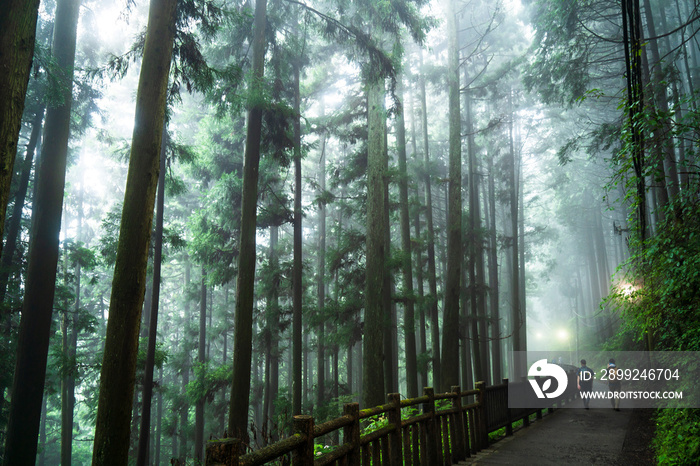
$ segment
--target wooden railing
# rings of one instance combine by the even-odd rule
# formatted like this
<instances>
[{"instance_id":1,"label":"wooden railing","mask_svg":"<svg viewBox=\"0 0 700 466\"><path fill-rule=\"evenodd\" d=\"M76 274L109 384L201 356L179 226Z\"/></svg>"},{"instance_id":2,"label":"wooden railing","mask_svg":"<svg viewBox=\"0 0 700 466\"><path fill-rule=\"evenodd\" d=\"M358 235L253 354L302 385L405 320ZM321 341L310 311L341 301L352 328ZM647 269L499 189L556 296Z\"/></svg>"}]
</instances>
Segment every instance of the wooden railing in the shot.
<instances>
[{"instance_id":1,"label":"wooden railing","mask_svg":"<svg viewBox=\"0 0 700 466\"><path fill-rule=\"evenodd\" d=\"M397 393L388 394L388 404L361 410L358 403L346 403L342 416L315 426L313 417L305 415L293 416L293 435L256 451L243 454L243 445L240 439L211 440L207 443L206 454L206 465L254 466L276 461L280 464L287 464L290 453L293 465L364 465L451 465L487 447L489 443L488 434L504 427L507 435L512 435L514 423L520 420L527 426L533 413L542 418L542 408L522 409L508 409L508 380L504 379L502 384L486 387L483 382L478 382L474 390L463 391L455 385L450 392L435 395L432 388L425 388L422 397L402 400ZM319 456L314 456L314 439L342 429L342 443L333 450ZM386 418L386 425L366 434L361 435L361 426L364 420L377 416ZM569 372L569 385L559 403L567 402L575 398L575 373ZM402 409L420 407L421 414L402 417Z\"/></svg>"}]
</instances>

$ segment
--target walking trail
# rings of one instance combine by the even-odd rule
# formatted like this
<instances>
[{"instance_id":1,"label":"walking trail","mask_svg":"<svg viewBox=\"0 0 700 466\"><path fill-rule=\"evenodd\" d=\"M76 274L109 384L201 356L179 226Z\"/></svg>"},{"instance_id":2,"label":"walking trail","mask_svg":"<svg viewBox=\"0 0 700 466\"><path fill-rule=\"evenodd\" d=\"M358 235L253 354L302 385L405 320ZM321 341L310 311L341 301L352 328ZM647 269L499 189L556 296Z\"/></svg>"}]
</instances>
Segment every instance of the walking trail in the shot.
<instances>
[{"instance_id":1,"label":"walking trail","mask_svg":"<svg viewBox=\"0 0 700 466\"><path fill-rule=\"evenodd\" d=\"M589 410L582 409L581 400L574 401L579 408L561 408L526 427L520 429L511 436L494 443L487 449L458 464L463 465L622 465L651 465L655 464L650 446L651 437L653 432L652 410L625 408L623 403L621 411L616 411L610 408L610 402L606 400L592 400Z\"/></svg>"}]
</instances>

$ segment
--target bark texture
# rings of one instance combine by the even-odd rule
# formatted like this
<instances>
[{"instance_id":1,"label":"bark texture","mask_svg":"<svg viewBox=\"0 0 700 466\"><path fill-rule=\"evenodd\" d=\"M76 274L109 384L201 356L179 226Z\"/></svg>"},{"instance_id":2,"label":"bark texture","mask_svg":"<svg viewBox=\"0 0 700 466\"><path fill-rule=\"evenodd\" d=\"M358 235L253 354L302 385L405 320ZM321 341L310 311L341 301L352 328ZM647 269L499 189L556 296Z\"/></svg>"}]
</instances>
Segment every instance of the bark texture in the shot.
<instances>
[{"instance_id":1,"label":"bark texture","mask_svg":"<svg viewBox=\"0 0 700 466\"><path fill-rule=\"evenodd\" d=\"M37 112L32 123L32 130L26 151L26 154L19 173L20 177L19 184L15 197L12 214L8 221L7 235L0 262L0 303L4 301L11 270L21 227L21 219L29 183L33 161L37 146L40 138L45 110L43 105Z\"/></svg>"},{"instance_id":2,"label":"bark texture","mask_svg":"<svg viewBox=\"0 0 700 466\"><path fill-rule=\"evenodd\" d=\"M48 109L45 127L45 142L38 170L30 239L28 267L20 326L4 462L8 465L35 463L52 315L59 247L59 235L61 222L72 97L72 84L80 0L62 0L57 4L54 34L54 57L62 75L62 104ZM2 202L3 220L7 196L3 194Z\"/></svg>"},{"instance_id":3,"label":"bark texture","mask_svg":"<svg viewBox=\"0 0 700 466\"><path fill-rule=\"evenodd\" d=\"M166 143L167 131L165 126L162 137L160 156L156 214L155 238L153 268L152 293L149 324L145 372L144 370L142 411L137 454L137 466L145 466L148 462L149 456L148 451L151 421L151 405L153 389L153 375L155 360L160 289L163 236L165 181Z\"/></svg>"},{"instance_id":4,"label":"bark texture","mask_svg":"<svg viewBox=\"0 0 700 466\"><path fill-rule=\"evenodd\" d=\"M412 262L412 251L410 233L410 221L408 203L408 183L406 145L406 136L403 107L400 107L397 117L397 143L400 184L399 182L401 243L403 252L402 259L402 266L404 293L404 319L403 323L406 369L407 394L410 399L419 395L415 326Z\"/></svg>"},{"instance_id":5,"label":"bark texture","mask_svg":"<svg viewBox=\"0 0 700 466\"><path fill-rule=\"evenodd\" d=\"M302 294L302 211L301 207L302 185L301 158L300 95L300 66L296 62L293 67L294 83L294 118L293 122L294 140L294 187L293 246L292 298L293 316L293 339L292 343L293 353L293 378L292 389L293 401L292 405L293 415L302 414Z\"/></svg>"},{"instance_id":6,"label":"bark texture","mask_svg":"<svg viewBox=\"0 0 700 466\"><path fill-rule=\"evenodd\" d=\"M137 94L135 119L130 158L111 296L101 377L92 465L122 465L127 463L128 456L131 410L134 388L139 328L145 288L148 252L159 171L159 160L165 112L168 79L173 47L177 0L151 0L145 45Z\"/></svg>"},{"instance_id":7,"label":"bark texture","mask_svg":"<svg viewBox=\"0 0 700 466\"><path fill-rule=\"evenodd\" d=\"M251 106L249 110L243 172L243 185L241 214L240 253L238 259L238 273L236 290L235 327L233 358L233 380L229 413L228 432L230 436L246 439L250 392L250 372L252 352L252 319L254 299L256 230L256 216L258 185L258 175L262 122L262 105L257 101L260 97L264 68L266 9L266 0L258 0L255 7L253 50L253 76L251 94Z\"/></svg>"},{"instance_id":8,"label":"bark texture","mask_svg":"<svg viewBox=\"0 0 700 466\"><path fill-rule=\"evenodd\" d=\"M438 304L436 270L435 253L435 235L433 217L432 192L430 175L431 171L427 117L427 112L425 78L422 73L419 80L421 92L421 104L425 183L426 221L428 230L427 245L428 267L428 279L430 294L427 300L428 312L431 325L431 345L433 369L433 389L439 392L441 367L440 360L440 334L438 322ZM419 56L421 68L423 66L422 51Z\"/></svg>"},{"instance_id":9,"label":"bark texture","mask_svg":"<svg viewBox=\"0 0 700 466\"><path fill-rule=\"evenodd\" d=\"M445 286L445 301L443 319L443 335L441 388L459 385L459 317L460 295L460 279L462 256L461 218L462 214L461 185L461 130L459 80L459 53L457 37L458 30L453 2L449 0L447 14L448 44L448 89L449 111L449 175L447 238L447 272Z\"/></svg>"},{"instance_id":10,"label":"bark texture","mask_svg":"<svg viewBox=\"0 0 700 466\"><path fill-rule=\"evenodd\" d=\"M33 58L35 42L35 34L40 0L10 0L4 1L0 10L0 239L3 235L6 208L8 201L25 99ZM0 241L0 252L2 246Z\"/></svg>"},{"instance_id":11,"label":"bark texture","mask_svg":"<svg viewBox=\"0 0 700 466\"><path fill-rule=\"evenodd\" d=\"M364 323L362 400L365 407L377 406L384 402L384 392L383 347L385 310L383 308L383 295L386 245L384 232L385 186L384 178L385 174L384 136L385 128L384 99L385 93L383 79L368 83L368 129L367 208L365 309Z\"/></svg>"}]
</instances>

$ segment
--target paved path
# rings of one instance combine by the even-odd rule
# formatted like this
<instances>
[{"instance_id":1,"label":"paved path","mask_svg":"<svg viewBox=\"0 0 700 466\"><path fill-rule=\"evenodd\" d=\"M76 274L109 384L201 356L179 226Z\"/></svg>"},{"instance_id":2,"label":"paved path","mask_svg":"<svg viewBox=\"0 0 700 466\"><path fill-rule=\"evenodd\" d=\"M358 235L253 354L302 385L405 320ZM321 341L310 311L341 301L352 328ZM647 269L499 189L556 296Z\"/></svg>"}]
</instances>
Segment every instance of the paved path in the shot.
<instances>
[{"instance_id":1,"label":"paved path","mask_svg":"<svg viewBox=\"0 0 700 466\"><path fill-rule=\"evenodd\" d=\"M623 452L626 434L636 418L632 416L633 410L623 408L619 411L608 408L610 402L605 400L593 400L588 411L581 408L562 408L538 421L532 422L529 427L520 428L513 436L505 438L493 444L487 449L459 464L466 465L623 465L633 464L627 456L627 449ZM578 399L574 405L580 406Z\"/></svg>"}]
</instances>

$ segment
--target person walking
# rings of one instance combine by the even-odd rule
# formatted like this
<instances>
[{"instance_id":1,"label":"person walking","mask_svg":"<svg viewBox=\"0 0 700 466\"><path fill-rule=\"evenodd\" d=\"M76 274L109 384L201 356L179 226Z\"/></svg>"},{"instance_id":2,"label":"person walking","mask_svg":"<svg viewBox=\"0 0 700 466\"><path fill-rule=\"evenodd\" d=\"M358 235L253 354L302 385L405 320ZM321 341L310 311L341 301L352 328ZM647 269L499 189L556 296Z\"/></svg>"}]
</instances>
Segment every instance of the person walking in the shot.
<instances>
[{"instance_id":1,"label":"person walking","mask_svg":"<svg viewBox=\"0 0 700 466\"><path fill-rule=\"evenodd\" d=\"M619 395L621 391L621 385L622 371L616 364L614 358L610 358L607 367L607 375L609 390L612 394L610 399L612 406L616 411L620 411L620 399Z\"/></svg>"},{"instance_id":2,"label":"person walking","mask_svg":"<svg viewBox=\"0 0 700 466\"><path fill-rule=\"evenodd\" d=\"M580 360L581 367L578 368L577 375L577 386L585 409L589 410L590 394L592 390L593 376L593 371L588 367L585 359Z\"/></svg>"}]
</instances>

